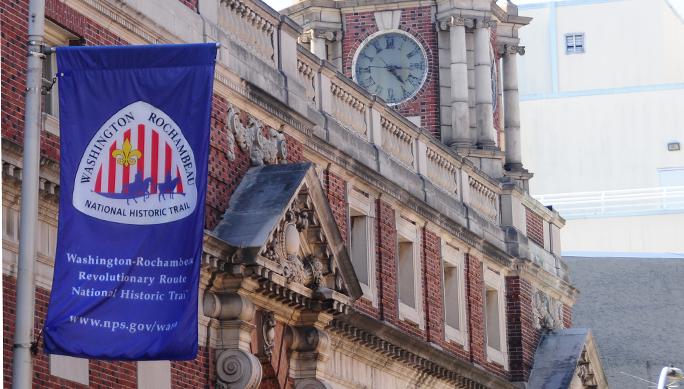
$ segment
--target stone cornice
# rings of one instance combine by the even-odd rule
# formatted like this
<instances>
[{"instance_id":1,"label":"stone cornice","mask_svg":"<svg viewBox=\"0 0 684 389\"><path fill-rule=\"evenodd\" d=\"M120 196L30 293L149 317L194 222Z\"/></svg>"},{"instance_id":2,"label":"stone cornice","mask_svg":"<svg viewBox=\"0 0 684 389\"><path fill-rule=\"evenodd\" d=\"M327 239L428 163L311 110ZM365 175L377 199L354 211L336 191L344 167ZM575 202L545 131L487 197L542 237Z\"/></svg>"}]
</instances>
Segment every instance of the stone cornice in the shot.
<instances>
[{"instance_id":1,"label":"stone cornice","mask_svg":"<svg viewBox=\"0 0 684 389\"><path fill-rule=\"evenodd\" d=\"M347 315L339 316L330 323L329 329L354 340L375 351L386 355L391 358L401 360L432 376L449 381L459 386L477 389L498 388L502 389L517 388L513 384L468 362L463 361L444 351L422 340L408 336L400 330L386 323L359 313L352 313Z\"/></svg>"}]
</instances>

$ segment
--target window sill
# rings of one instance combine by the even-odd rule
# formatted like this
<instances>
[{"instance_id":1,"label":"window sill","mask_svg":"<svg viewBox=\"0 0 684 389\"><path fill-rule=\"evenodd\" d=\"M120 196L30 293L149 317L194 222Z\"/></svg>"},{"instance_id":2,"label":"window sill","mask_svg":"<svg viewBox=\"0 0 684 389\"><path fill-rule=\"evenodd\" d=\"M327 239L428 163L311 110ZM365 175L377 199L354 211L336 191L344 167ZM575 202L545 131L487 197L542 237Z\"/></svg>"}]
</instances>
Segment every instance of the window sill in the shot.
<instances>
[{"instance_id":1,"label":"window sill","mask_svg":"<svg viewBox=\"0 0 684 389\"><path fill-rule=\"evenodd\" d=\"M505 370L509 370L508 369L506 362L505 354L501 351L495 349L489 346L487 346L487 361L490 362L494 362L504 367Z\"/></svg>"},{"instance_id":2,"label":"window sill","mask_svg":"<svg viewBox=\"0 0 684 389\"><path fill-rule=\"evenodd\" d=\"M445 324L445 340L453 342L458 344L462 346L467 350L468 348L466 340L467 338L467 334L465 331L461 331L455 328Z\"/></svg>"},{"instance_id":3,"label":"window sill","mask_svg":"<svg viewBox=\"0 0 684 389\"><path fill-rule=\"evenodd\" d=\"M410 322L418 326L421 331L425 329L422 318L418 311L416 309L409 306L400 301L399 304L399 319Z\"/></svg>"},{"instance_id":4,"label":"window sill","mask_svg":"<svg viewBox=\"0 0 684 389\"><path fill-rule=\"evenodd\" d=\"M53 115L42 112L41 115L42 123L42 129L47 132L56 136L59 136L59 119Z\"/></svg>"}]
</instances>

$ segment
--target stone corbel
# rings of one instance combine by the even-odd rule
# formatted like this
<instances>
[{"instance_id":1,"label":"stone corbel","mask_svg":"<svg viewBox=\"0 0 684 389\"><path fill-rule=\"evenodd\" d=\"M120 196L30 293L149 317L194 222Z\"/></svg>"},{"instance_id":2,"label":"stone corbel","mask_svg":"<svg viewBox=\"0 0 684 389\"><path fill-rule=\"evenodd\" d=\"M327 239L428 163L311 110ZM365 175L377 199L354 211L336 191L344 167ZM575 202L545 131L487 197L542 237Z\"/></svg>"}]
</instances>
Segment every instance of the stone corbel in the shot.
<instances>
[{"instance_id":1,"label":"stone corbel","mask_svg":"<svg viewBox=\"0 0 684 389\"><path fill-rule=\"evenodd\" d=\"M219 321L220 341L217 345L217 358L216 365L217 387L221 389L230 389L234 388L255 389L259 387L262 375L261 362L250 352L251 334L255 327L251 322L254 318L255 308L252 302L246 298L234 292L216 293L206 291L203 300L203 310L205 315L215 319Z\"/></svg>"},{"instance_id":2,"label":"stone corbel","mask_svg":"<svg viewBox=\"0 0 684 389\"><path fill-rule=\"evenodd\" d=\"M313 326L300 326L296 327L289 327L288 332L291 344L290 376L294 379L294 389L331 389L330 385L323 381L320 377L323 366L329 357L327 353L330 343L328 335L324 332Z\"/></svg>"}]
</instances>

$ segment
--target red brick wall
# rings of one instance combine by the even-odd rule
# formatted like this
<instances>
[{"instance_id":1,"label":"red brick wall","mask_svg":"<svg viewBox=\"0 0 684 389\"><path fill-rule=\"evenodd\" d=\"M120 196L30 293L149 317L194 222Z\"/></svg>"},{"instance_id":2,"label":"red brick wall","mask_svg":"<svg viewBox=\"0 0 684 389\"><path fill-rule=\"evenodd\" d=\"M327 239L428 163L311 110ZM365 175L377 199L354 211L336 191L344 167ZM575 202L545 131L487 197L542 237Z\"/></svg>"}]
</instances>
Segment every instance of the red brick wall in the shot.
<instances>
[{"instance_id":1,"label":"red brick wall","mask_svg":"<svg viewBox=\"0 0 684 389\"><path fill-rule=\"evenodd\" d=\"M510 276L506 278L506 297L507 305L506 309L509 350L509 362L511 378L513 382L524 381L528 380L534 361L534 355L541 335L534 325L534 318L532 310L532 286L528 281L517 276Z\"/></svg>"},{"instance_id":2,"label":"red brick wall","mask_svg":"<svg viewBox=\"0 0 684 389\"><path fill-rule=\"evenodd\" d=\"M427 340L434 343L440 344L444 344L444 301L441 256L441 240L437 235L425 228L423 230L422 258L423 264L423 281L425 288L423 293L427 334Z\"/></svg>"},{"instance_id":3,"label":"red brick wall","mask_svg":"<svg viewBox=\"0 0 684 389\"><path fill-rule=\"evenodd\" d=\"M409 33L418 40L426 51L428 62L428 72L426 82L416 96L401 104L397 108L400 113L405 116L421 116L421 126L426 129L438 139L440 135L439 112L439 67L436 31L430 6L423 7L403 9L399 28ZM352 74L352 64L355 53L364 39L377 31L373 12L356 12L343 15L345 30L343 40L343 73L351 78Z\"/></svg>"},{"instance_id":4,"label":"red brick wall","mask_svg":"<svg viewBox=\"0 0 684 389\"><path fill-rule=\"evenodd\" d=\"M544 240L543 219L528 208L525 208L526 212L526 224L527 234L528 238L537 244L542 247L544 246Z\"/></svg>"},{"instance_id":5,"label":"red brick wall","mask_svg":"<svg viewBox=\"0 0 684 389\"><path fill-rule=\"evenodd\" d=\"M181 3L185 5L189 8L196 11L198 10L198 0L179 0Z\"/></svg>"},{"instance_id":6,"label":"red brick wall","mask_svg":"<svg viewBox=\"0 0 684 389\"><path fill-rule=\"evenodd\" d=\"M343 241L347 242L348 232L348 217L347 212L348 210L347 201L346 182L339 176L327 169L324 173L324 179L325 187L324 187L333 216L341 234Z\"/></svg>"},{"instance_id":7,"label":"red brick wall","mask_svg":"<svg viewBox=\"0 0 684 389\"><path fill-rule=\"evenodd\" d=\"M471 255L466 255L465 262L466 293L468 324L470 341L470 361L483 365L486 363L486 340L484 328L484 298L483 294L484 282L482 265L479 259Z\"/></svg>"},{"instance_id":8,"label":"red brick wall","mask_svg":"<svg viewBox=\"0 0 684 389\"><path fill-rule=\"evenodd\" d=\"M171 361L171 387L175 389L192 389L200 386L207 389L214 388L216 380L215 371L215 364L216 352L213 348L199 346L198 355L196 359L191 361Z\"/></svg>"},{"instance_id":9,"label":"red brick wall","mask_svg":"<svg viewBox=\"0 0 684 389\"><path fill-rule=\"evenodd\" d=\"M1 122L3 140L9 140L17 144L23 144L24 110L25 71L27 64L26 48L27 34L28 0L11 1L7 0L2 0L2 11L0 15L0 22L2 26L2 42L1 46L2 56L2 101L1 105L2 117ZM125 44L125 42L100 25L84 17L62 2L57 0L46 0L46 18L53 21L76 35L85 39L88 44L100 45ZM59 144L58 137L42 131L41 138L41 154L55 160L59 160Z\"/></svg>"},{"instance_id":10,"label":"red brick wall","mask_svg":"<svg viewBox=\"0 0 684 389\"><path fill-rule=\"evenodd\" d=\"M562 312L563 318L562 317L563 321L564 328L568 328L572 327L572 307L565 304L563 304L563 308Z\"/></svg>"},{"instance_id":11,"label":"red brick wall","mask_svg":"<svg viewBox=\"0 0 684 389\"><path fill-rule=\"evenodd\" d=\"M390 205L378 199L376 208L377 218L377 231L376 236L377 264L376 268L377 280L377 286L380 318L394 324L398 323L398 294L396 286L397 272L396 258L397 246L397 236L394 211Z\"/></svg>"}]
</instances>

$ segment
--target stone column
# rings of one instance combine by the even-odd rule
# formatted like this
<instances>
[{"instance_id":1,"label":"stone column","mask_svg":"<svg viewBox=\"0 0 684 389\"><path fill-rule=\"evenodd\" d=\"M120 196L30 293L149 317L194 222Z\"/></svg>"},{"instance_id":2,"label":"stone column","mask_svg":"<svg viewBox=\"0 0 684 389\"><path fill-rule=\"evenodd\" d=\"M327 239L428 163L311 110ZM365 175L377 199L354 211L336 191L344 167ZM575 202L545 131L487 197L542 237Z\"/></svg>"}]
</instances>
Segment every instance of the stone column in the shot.
<instances>
[{"instance_id":1,"label":"stone column","mask_svg":"<svg viewBox=\"0 0 684 389\"><path fill-rule=\"evenodd\" d=\"M503 66L503 82L504 104L505 140L506 149L505 152L505 169L509 171L518 171L522 170L520 129L519 95L518 89L517 68L517 54L524 55L524 47L520 46L512 46L504 45Z\"/></svg>"},{"instance_id":2,"label":"stone column","mask_svg":"<svg viewBox=\"0 0 684 389\"><path fill-rule=\"evenodd\" d=\"M205 315L219 321L220 343L216 345L218 350L216 365L217 387L221 389L235 388L254 389L259 387L262 376L261 362L251 352L251 334L255 327L251 322L254 318L255 310L253 303L246 298L234 292L205 292L203 299L203 310Z\"/></svg>"},{"instance_id":3,"label":"stone column","mask_svg":"<svg viewBox=\"0 0 684 389\"><path fill-rule=\"evenodd\" d=\"M475 71L476 105L478 134L477 145L484 149L496 149L496 135L493 120L493 100L491 72L492 63L490 53L491 48L490 37L490 25L492 22L486 19L479 19L476 21L475 36Z\"/></svg>"},{"instance_id":4,"label":"stone column","mask_svg":"<svg viewBox=\"0 0 684 389\"><path fill-rule=\"evenodd\" d=\"M316 34L315 30L311 30L311 35L312 33L310 44L310 48L311 52L319 58L324 60L327 59L326 40L321 34Z\"/></svg>"},{"instance_id":5,"label":"stone column","mask_svg":"<svg viewBox=\"0 0 684 389\"><path fill-rule=\"evenodd\" d=\"M443 142L449 146L462 147L473 147L474 141L470 135L469 107L468 96L468 70L467 66L465 20L464 18L453 16L448 20L450 48L450 73L451 83L450 87L451 107L451 118L452 128L451 133L445 134Z\"/></svg>"}]
</instances>

